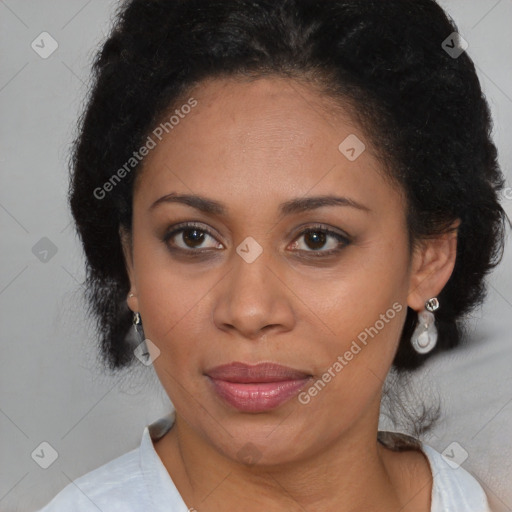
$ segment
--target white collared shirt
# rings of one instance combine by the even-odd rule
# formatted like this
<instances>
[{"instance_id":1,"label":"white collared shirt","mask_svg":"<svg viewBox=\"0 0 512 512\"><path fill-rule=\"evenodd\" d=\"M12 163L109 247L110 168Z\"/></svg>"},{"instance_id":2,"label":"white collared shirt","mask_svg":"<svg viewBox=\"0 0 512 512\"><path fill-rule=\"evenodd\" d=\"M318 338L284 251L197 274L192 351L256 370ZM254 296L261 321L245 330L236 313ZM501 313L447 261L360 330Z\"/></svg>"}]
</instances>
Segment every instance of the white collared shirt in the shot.
<instances>
[{"instance_id":1,"label":"white collared shirt","mask_svg":"<svg viewBox=\"0 0 512 512\"><path fill-rule=\"evenodd\" d=\"M68 485L47 505L38 512L150 512L185 512L189 511L164 465L154 448L153 441L164 435L172 426L175 416L171 414L145 427L139 447L78 478ZM461 467L453 468L436 450L421 442L421 448L429 461L433 476L432 501L431 512L490 512L485 493L477 480Z\"/></svg>"}]
</instances>

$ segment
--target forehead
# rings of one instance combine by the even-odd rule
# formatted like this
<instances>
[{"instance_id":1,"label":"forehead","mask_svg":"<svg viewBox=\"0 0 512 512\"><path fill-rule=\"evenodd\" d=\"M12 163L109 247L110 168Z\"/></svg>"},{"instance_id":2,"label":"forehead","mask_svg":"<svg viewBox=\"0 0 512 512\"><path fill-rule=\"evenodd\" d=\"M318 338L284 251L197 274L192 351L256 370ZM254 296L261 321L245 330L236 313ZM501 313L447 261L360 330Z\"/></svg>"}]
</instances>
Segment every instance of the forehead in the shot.
<instances>
[{"instance_id":1,"label":"forehead","mask_svg":"<svg viewBox=\"0 0 512 512\"><path fill-rule=\"evenodd\" d=\"M227 79L208 80L197 85L182 100L184 105L192 101L197 102L193 108L180 110L180 102L174 108L182 113L177 123L162 135L143 163L140 192L149 200L175 190L220 198L229 196L230 201L246 207L248 198L271 198L285 200L290 197L336 192L353 195L355 201L369 195L375 196L397 193L383 178L383 170L367 137L342 107L307 85L284 78L261 78L250 81ZM347 149L355 149L357 159L353 153L346 153Z\"/></svg>"}]
</instances>

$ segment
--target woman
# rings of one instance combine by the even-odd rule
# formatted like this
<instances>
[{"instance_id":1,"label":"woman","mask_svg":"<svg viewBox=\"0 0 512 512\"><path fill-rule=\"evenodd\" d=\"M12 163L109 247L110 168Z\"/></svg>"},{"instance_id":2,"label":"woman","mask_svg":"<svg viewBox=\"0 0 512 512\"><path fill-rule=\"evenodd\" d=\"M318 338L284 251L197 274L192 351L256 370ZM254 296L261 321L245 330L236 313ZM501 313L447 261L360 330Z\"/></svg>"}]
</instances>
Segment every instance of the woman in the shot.
<instances>
[{"instance_id":1,"label":"woman","mask_svg":"<svg viewBox=\"0 0 512 512\"><path fill-rule=\"evenodd\" d=\"M70 202L87 258L88 300L98 321L102 352L108 368L118 369L137 360L152 365L177 412L145 429L140 447L74 481L42 511L76 510L271 511L488 511L485 493L474 477L414 437L377 431L385 378L391 370L403 375L421 366L431 355L457 346L462 339L461 318L485 297L484 277L502 255L505 215L497 199L503 183L490 135L490 116L474 68L455 27L435 1L303 0L155 0L126 2L94 65L95 81L74 150ZM140 339L128 337L132 321Z\"/></svg>"}]
</instances>

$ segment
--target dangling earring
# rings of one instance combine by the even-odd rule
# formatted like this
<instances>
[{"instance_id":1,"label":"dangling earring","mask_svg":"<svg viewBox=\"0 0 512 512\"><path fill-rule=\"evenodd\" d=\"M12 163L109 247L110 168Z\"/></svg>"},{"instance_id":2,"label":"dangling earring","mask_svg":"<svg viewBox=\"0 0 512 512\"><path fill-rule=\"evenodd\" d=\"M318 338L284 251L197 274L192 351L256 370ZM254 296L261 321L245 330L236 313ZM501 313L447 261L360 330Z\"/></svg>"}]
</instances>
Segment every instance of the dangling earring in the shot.
<instances>
[{"instance_id":1,"label":"dangling earring","mask_svg":"<svg viewBox=\"0 0 512 512\"><path fill-rule=\"evenodd\" d=\"M157 346L148 339L145 338L144 330L143 330L141 317L139 311L133 314L133 326L139 338L140 344L134 349L134 354L140 362L147 366L151 365L156 358L160 356L160 351Z\"/></svg>"},{"instance_id":2,"label":"dangling earring","mask_svg":"<svg viewBox=\"0 0 512 512\"><path fill-rule=\"evenodd\" d=\"M133 316L133 323L134 329L138 336L139 336L140 342L143 342L145 339L144 331L143 330L141 317L139 312L135 312Z\"/></svg>"},{"instance_id":3,"label":"dangling earring","mask_svg":"<svg viewBox=\"0 0 512 512\"><path fill-rule=\"evenodd\" d=\"M427 309L418 313L418 323L411 337L411 343L416 352L422 354L428 353L435 347L437 340L437 330L435 326L435 318L432 312L439 308L439 303L438 299L434 297L425 302L425 308Z\"/></svg>"}]
</instances>

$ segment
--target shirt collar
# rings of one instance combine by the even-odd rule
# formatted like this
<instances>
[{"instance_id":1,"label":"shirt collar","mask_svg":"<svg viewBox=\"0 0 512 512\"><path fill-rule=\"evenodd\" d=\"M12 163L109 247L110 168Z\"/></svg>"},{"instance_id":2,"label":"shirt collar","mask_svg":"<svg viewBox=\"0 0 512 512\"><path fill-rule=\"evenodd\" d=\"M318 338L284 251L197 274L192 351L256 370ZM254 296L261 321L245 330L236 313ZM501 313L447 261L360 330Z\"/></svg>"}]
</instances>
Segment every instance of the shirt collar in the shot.
<instances>
[{"instance_id":1,"label":"shirt collar","mask_svg":"<svg viewBox=\"0 0 512 512\"><path fill-rule=\"evenodd\" d=\"M145 427L142 437L140 448L140 466L146 486L150 500L152 500L152 511L159 512L168 512L172 510L176 512L188 512L188 508L184 502L167 470L154 447L153 442L163 436L172 426L174 422L174 412Z\"/></svg>"}]
</instances>

